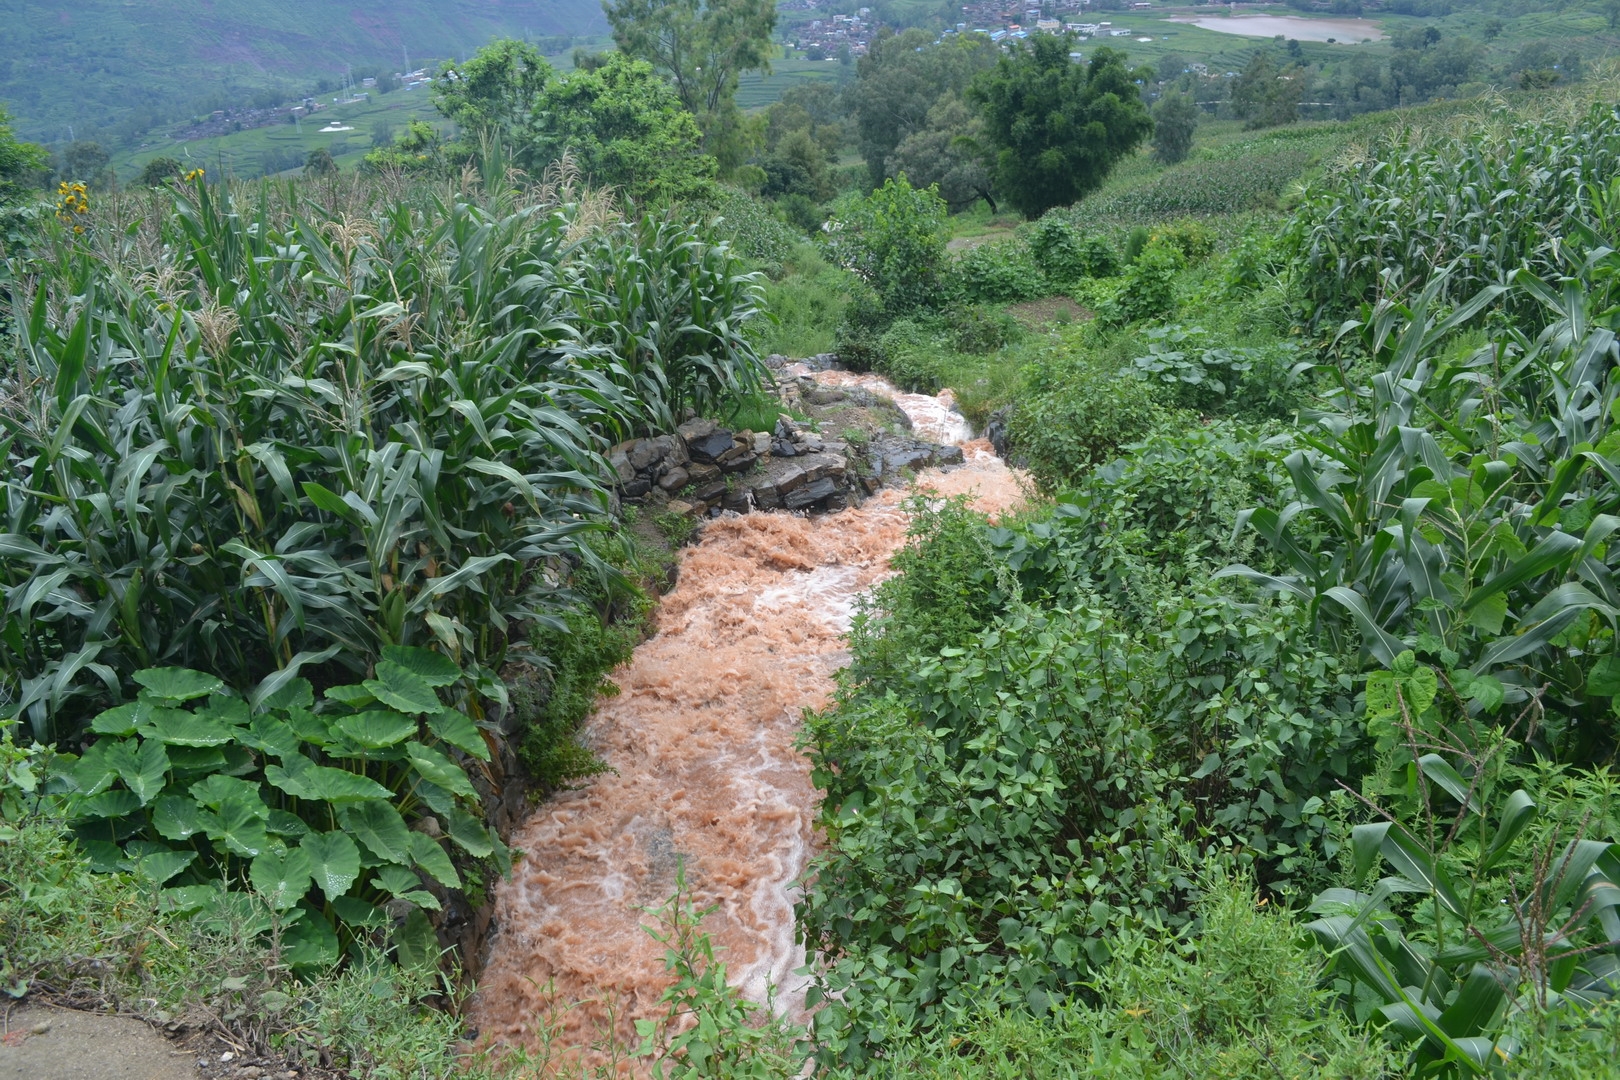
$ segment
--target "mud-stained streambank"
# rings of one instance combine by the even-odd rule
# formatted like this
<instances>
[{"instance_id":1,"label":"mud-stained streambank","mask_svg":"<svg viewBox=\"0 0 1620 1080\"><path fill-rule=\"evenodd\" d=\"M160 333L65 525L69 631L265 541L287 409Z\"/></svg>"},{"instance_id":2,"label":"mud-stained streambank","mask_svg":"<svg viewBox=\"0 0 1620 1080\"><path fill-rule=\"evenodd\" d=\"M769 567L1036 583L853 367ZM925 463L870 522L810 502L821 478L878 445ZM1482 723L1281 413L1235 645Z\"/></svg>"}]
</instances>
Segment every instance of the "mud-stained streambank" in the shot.
<instances>
[{"instance_id":1,"label":"mud-stained streambank","mask_svg":"<svg viewBox=\"0 0 1620 1080\"><path fill-rule=\"evenodd\" d=\"M619 1040L632 1041L635 1019L653 1019L664 986L663 948L644 931L645 909L669 899L682 860L696 905L719 907L704 923L735 985L761 1003L773 984L781 1007L801 1012L803 951L794 941L791 886L814 852L816 796L806 759L793 748L803 709L824 706L846 656L843 641L857 596L887 576L889 558L904 540L903 492L888 490L859 508L813 518L755 513L709 523L699 544L684 553L677 587L659 603L656 633L614 677L622 693L604 703L587 724L586 740L614 770L540 806L512 839L525 855L497 893L497 929L472 1016L484 1040L533 1045L543 1017L554 1017L571 1058L604 1039L611 1010ZM944 494L974 494L981 508L995 513L1018 503L1018 483L985 443L966 443L966 465L921 474L916 483ZM932 431L952 422L947 400L893 394L920 429ZM836 386L852 378L845 372L825 372L816 377Z\"/></svg>"}]
</instances>

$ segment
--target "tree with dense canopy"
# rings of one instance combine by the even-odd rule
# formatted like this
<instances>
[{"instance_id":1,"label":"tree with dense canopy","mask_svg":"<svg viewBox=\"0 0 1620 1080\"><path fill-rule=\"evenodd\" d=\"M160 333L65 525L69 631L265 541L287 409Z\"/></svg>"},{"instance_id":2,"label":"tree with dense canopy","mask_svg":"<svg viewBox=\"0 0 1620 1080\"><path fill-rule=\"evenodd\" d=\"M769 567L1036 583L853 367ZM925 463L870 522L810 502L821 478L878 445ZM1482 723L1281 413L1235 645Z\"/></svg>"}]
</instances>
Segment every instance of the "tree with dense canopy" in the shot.
<instances>
[{"instance_id":1,"label":"tree with dense canopy","mask_svg":"<svg viewBox=\"0 0 1620 1080\"><path fill-rule=\"evenodd\" d=\"M1164 164L1174 164L1184 160L1190 151L1199 118L1199 110L1191 95L1172 91L1164 95L1155 105L1152 112L1154 127L1153 143L1156 155Z\"/></svg>"},{"instance_id":2,"label":"tree with dense canopy","mask_svg":"<svg viewBox=\"0 0 1620 1080\"><path fill-rule=\"evenodd\" d=\"M1039 34L972 81L967 97L981 106L989 142L996 149L995 174L997 188L1011 205L1031 219L1054 207L1067 205L1098 189L1118 160L1135 150L1151 133L1153 124L1121 53L1100 47L1084 65L1071 59L1072 37Z\"/></svg>"},{"instance_id":3,"label":"tree with dense canopy","mask_svg":"<svg viewBox=\"0 0 1620 1080\"><path fill-rule=\"evenodd\" d=\"M593 183L610 186L639 201L689 198L701 192L716 171L716 159L702 152L702 134L693 117L650 64L616 53L591 70L577 70L553 82L536 102L534 155L548 163L570 153L584 175Z\"/></svg>"},{"instance_id":4,"label":"tree with dense canopy","mask_svg":"<svg viewBox=\"0 0 1620 1080\"><path fill-rule=\"evenodd\" d=\"M186 169L178 159L167 156L158 156L145 163L137 179L139 185L145 187L159 187L171 180L181 177Z\"/></svg>"},{"instance_id":5,"label":"tree with dense canopy","mask_svg":"<svg viewBox=\"0 0 1620 1080\"><path fill-rule=\"evenodd\" d=\"M678 98L696 119L703 134L704 150L715 157L727 173L744 161L747 141L735 99L740 74L754 70L768 71L772 34L776 21L776 0L608 0L604 5L618 49L632 58L647 61L670 78Z\"/></svg>"},{"instance_id":6,"label":"tree with dense canopy","mask_svg":"<svg viewBox=\"0 0 1620 1080\"><path fill-rule=\"evenodd\" d=\"M476 132L491 130L517 133L530 123L541 95L553 79L553 68L535 47L523 41L500 39L485 46L463 64L446 64L434 81L431 92L433 103L441 113L469 131Z\"/></svg>"},{"instance_id":7,"label":"tree with dense canopy","mask_svg":"<svg viewBox=\"0 0 1620 1080\"><path fill-rule=\"evenodd\" d=\"M935 46L932 35L918 29L908 29L896 35L881 34L858 63L858 79L847 91L848 108L856 123L861 153L867 164L871 183L876 187L893 174L889 159L906 139L930 128L929 114L944 96L963 92L974 77L995 65L1000 49L984 35L957 35Z\"/></svg>"},{"instance_id":8,"label":"tree with dense canopy","mask_svg":"<svg viewBox=\"0 0 1620 1080\"><path fill-rule=\"evenodd\" d=\"M44 148L33 144L19 141L14 137L10 116L4 107L0 105L0 205L19 199L28 186L26 182L29 175L45 168L48 161L48 153Z\"/></svg>"}]
</instances>

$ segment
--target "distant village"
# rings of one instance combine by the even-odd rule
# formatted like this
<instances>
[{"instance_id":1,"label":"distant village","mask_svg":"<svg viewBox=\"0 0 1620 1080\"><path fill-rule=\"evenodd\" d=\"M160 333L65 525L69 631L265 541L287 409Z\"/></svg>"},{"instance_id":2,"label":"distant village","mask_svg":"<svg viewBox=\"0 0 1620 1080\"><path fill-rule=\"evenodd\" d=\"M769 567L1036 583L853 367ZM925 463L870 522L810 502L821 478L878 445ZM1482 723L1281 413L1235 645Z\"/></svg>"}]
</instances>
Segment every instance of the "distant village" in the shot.
<instances>
[{"instance_id":1,"label":"distant village","mask_svg":"<svg viewBox=\"0 0 1620 1080\"><path fill-rule=\"evenodd\" d=\"M1002 0L981 0L961 7L961 20L943 34L983 33L996 42L1024 39L1033 33L1071 33L1082 39L1134 36L1136 32L1117 23L1086 18L1092 0L1051 0L1039 6ZM832 14L799 22L787 31L784 43L813 60L864 56L884 24L874 18L872 8L862 6L852 14ZM821 7L821 0L781 0L779 11L813 13ZM1152 3L1141 0L1128 6L1132 9L1152 9Z\"/></svg>"},{"instance_id":2,"label":"distant village","mask_svg":"<svg viewBox=\"0 0 1620 1080\"><path fill-rule=\"evenodd\" d=\"M169 138L184 141L220 136L234 132L280 124L298 124L331 106L367 102L377 90L377 79L368 77L357 83L344 85L335 95L307 96L296 102L285 103L269 108L238 108L217 110L170 133ZM401 90L411 90L431 83L431 74L424 68L392 75L392 84Z\"/></svg>"}]
</instances>

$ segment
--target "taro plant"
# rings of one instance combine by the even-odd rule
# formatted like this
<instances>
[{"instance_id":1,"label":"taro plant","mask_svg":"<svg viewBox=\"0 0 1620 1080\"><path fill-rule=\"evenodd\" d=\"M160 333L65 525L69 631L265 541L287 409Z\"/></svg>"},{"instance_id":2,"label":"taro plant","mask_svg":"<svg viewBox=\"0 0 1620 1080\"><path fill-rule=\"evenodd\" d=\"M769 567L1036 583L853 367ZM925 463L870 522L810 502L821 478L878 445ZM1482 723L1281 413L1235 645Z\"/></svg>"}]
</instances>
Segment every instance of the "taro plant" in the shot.
<instances>
[{"instance_id":1,"label":"taro plant","mask_svg":"<svg viewBox=\"0 0 1620 1080\"><path fill-rule=\"evenodd\" d=\"M385 646L372 679L327 688L318 707L309 681L295 678L256 703L235 695L219 677L176 666L135 671L136 697L96 715L89 726L96 739L82 755L59 757L52 786L81 845L97 870L132 870L156 888L165 910L253 918L255 932L276 931L284 960L297 970L335 963L345 940L390 925L384 905L404 901L404 920L393 938L403 960L436 963L438 951L425 911L439 909L448 890L465 888L450 846L460 850L463 866L481 875L483 859L509 866L506 849L482 824L478 792L467 769L485 770L491 755L482 729L467 715L442 703L439 691L462 680L460 668L443 654L415 647ZM256 892L264 904L250 903L243 890Z\"/></svg>"}]
</instances>

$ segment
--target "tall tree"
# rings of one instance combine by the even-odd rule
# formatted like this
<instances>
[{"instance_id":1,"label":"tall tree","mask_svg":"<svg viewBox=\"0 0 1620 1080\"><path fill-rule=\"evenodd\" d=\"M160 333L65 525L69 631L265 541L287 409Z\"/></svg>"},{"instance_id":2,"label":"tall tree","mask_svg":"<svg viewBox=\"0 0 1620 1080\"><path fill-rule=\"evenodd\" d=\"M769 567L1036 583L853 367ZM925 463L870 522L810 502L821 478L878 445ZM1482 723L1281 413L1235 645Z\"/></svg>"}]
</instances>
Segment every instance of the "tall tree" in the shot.
<instances>
[{"instance_id":1,"label":"tall tree","mask_svg":"<svg viewBox=\"0 0 1620 1080\"><path fill-rule=\"evenodd\" d=\"M553 77L553 69L536 48L528 43L511 39L499 39L483 47L463 64L447 63L435 79L431 91L433 103L441 113L472 133L494 130L518 133L532 121L536 104Z\"/></svg>"},{"instance_id":2,"label":"tall tree","mask_svg":"<svg viewBox=\"0 0 1620 1080\"><path fill-rule=\"evenodd\" d=\"M952 93L941 98L929 112L925 126L902 140L888 159L888 171L891 176L903 175L918 187L934 186L952 212L960 212L982 198L994 213L997 209L992 178L993 164L986 159L984 121L959 95Z\"/></svg>"},{"instance_id":3,"label":"tall tree","mask_svg":"<svg viewBox=\"0 0 1620 1080\"><path fill-rule=\"evenodd\" d=\"M1308 82L1308 74L1303 67L1296 65L1281 70L1268 52L1256 52L1243 72L1232 83L1231 98L1234 111L1246 121L1246 126L1252 129L1288 124L1298 119L1298 104L1303 98Z\"/></svg>"},{"instance_id":4,"label":"tall tree","mask_svg":"<svg viewBox=\"0 0 1620 1080\"><path fill-rule=\"evenodd\" d=\"M999 61L996 67L974 78L967 97L980 105L991 145L996 149L995 183L1010 204L1031 219L1054 207L1068 204L1099 188L1118 160L1135 150L1151 133L1153 124L1121 53L1099 47L1085 65L1071 60L1072 37L1040 34Z\"/></svg>"},{"instance_id":5,"label":"tall tree","mask_svg":"<svg viewBox=\"0 0 1620 1080\"><path fill-rule=\"evenodd\" d=\"M985 35L954 35L936 46L933 35L918 29L908 29L896 35L880 35L857 65L857 79L847 92L849 107L856 123L861 153L867 164L871 182L875 187L891 175L889 159L905 139L928 128L930 111L945 95L962 92L976 75L994 66L1001 52Z\"/></svg>"},{"instance_id":6,"label":"tall tree","mask_svg":"<svg viewBox=\"0 0 1620 1080\"><path fill-rule=\"evenodd\" d=\"M34 144L19 141L14 137L10 117L4 106L0 106L0 206L20 199L28 187L31 175L42 172L48 164L48 153L44 148Z\"/></svg>"},{"instance_id":7,"label":"tall tree","mask_svg":"<svg viewBox=\"0 0 1620 1080\"><path fill-rule=\"evenodd\" d=\"M681 102L692 113L704 135L704 148L727 174L743 161L748 149L745 129L734 99L741 74L754 70L769 71L770 39L776 23L776 0L603 0L618 48L629 56L646 61L668 76Z\"/></svg>"},{"instance_id":8,"label":"tall tree","mask_svg":"<svg viewBox=\"0 0 1620 1080\"><path fill-rule=\"evenodd\" d=\"M1192 145L1194 132L1199 121L1199 109L1189 94L1173 92L1164 94L1155 105L1152 112L1154 123L1153 143L1157 157L1166 164L1176 164L1187 157Z\"/></svg>"},{"instance_id":9,"label":"tall tree","mask_svg":"<svg viewBox=\"0 0 1620 1080\"><path fill-rule=\"evenodd\" d=\"M649 64L615 52L599 66L575 71L553 82L537 102L534 153L538 160L551 162L568 153L591 183L610 186L636 200L682 199L700 194L716 171L715 159L702 152L702 136L692 115L684 109L670 87Z\"/></svg>"},{"instance_id":10,"label":"tall tree","mask_svg":"<svg viewBox=\"0 0 1620 1080\"><path fill-rule=\"evenodd\" d=\"M61 171L65 179L84 182L93 188L101 189L112 187L115 179L110 164L110 155L98 142L81 140L69 144L63 152L63 167Z\"/></svg>"}]
</instances>

